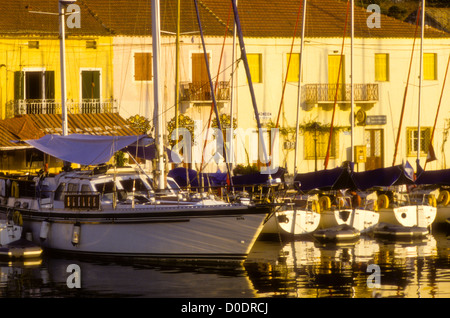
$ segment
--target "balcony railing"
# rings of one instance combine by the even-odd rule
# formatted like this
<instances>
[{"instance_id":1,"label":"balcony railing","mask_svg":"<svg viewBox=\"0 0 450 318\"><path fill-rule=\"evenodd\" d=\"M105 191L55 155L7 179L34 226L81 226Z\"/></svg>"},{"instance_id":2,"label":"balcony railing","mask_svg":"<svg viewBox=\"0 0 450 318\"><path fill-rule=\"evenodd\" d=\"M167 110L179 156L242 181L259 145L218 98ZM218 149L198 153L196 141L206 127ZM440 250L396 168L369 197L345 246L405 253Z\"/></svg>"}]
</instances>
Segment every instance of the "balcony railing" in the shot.
<instances>
[{"instance_id":1,"label":"balcony railing","mask_svg":"<svg viewBox=\"0 0 450 318\"><path fill-rule=\"evenodd\" d=\"M306 103L325 103L334 102L336 95L337 84L305 84L306 91ZM354 102L375 102L379 100L378 88L378 84L354 84ZM337 102L351 102L351 84L345 84L343 85L339 85L339 90L337 94Z\"/></svg>"},{"instance_id":2,"label":"balcony railing","mask_svg":"<svg viewBox=\"0 0 450 318\"><path fill-rule=\"evenodd\" d=\"M208 82L181 82L180 85L180 100L193 102L198 101L211 101L212 99L210 85ZM230 101L230 83L226 81L222 81L218 82L217 91L215 97L217 101Z\"/></svg>"},{"instance_id":3,"label":"balcony railing","mask_svg":"<svg viewBox=\"0 0 450 318\"><path fill-rule=\"evenodd\" d=\"M54 100L46 99L47 100L37 99L24 99L22 100L12 100L6 103L7 113L7 117L12 117L17 115L32 114L62 114L62 108L61 103ZM109 99L100 101L99 99L83 99L81 102L70 100L66 102L67 109L69 114L88 113L118 113L118 102L114 99Z\"/></svg>"}]
</instances>

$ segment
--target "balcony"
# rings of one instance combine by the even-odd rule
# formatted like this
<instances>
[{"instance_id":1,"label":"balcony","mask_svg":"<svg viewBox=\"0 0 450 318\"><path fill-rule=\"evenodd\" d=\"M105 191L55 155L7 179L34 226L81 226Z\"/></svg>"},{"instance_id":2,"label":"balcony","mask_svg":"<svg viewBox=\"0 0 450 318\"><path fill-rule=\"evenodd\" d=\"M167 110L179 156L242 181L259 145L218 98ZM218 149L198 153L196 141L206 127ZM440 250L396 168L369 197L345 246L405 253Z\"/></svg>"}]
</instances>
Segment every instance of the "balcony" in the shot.
<instances>
[{"instance_id":1,"label":"balcony","mask_svg":"<svg viewBox=\"0 0 450 318\"><path fill-rule=\"evenodd\" d=\"M7 112L6 117L13 117L18 115L33 114L62 114L61 102L49 99L41 100L43 99L22 99L20 100L12 100L6 103ZM114 99L107 99L101 101L97 99L84 99L80 102L70 100L66 102L67 110L69 114L88 113L118 113L118 102Z\"/></svg>"},{"instance_id":2,"label":"balcony","mask_svg":"<svg viewBox=\"0 0 450 318\"><path fill-rule=\"evenodd\" d=\"M180 101L185 102L199 104L205 103L210 104L212 101L210 86L209 82L181 82L180 85ZM226 81L218 82L217 90L215 96L216 101L221 103L230 101L230 83Z\"/></svg>"},{"instance_id":3,"label":"balcony","mask_svg":"<svg viewBox=\"0 0 450 318\"><path fill-rule=\"evenodd\" d=\"M306 102L309 104L334 103L336 96L336 92L337 84L306 84L305 87ZM354 101L360 103L376 103L379 99L378 88L378 84L354 84ZM349 103L351 100L351 85L349 84L339 85L339 90L337 94L337 103Z\"/></svg>"}]
</instances>

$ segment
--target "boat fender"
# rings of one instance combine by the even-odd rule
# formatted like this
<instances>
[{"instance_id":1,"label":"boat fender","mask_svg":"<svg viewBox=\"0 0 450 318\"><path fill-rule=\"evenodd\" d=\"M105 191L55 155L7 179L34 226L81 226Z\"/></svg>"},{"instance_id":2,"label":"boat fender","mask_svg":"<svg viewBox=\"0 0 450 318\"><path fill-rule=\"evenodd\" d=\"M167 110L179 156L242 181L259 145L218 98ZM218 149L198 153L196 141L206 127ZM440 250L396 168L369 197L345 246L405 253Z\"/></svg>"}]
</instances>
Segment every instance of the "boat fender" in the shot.
<instances>
[{"instance_id":1,"label":"boat fender","mask_svg":"<svg viewBox=\"0 0 450 318\"><path fill-rule=\"evenodd\" d=\"M15 211L13 214L13 220L14 224L21 226L23 225L23 220L22 215L19 211Z\"/></svg>"},{"instance_id":2,"label":"boat fender","mask_svg":"<svg viewBox=\"0 0 450 318\"><path fill-rule=\"evenodd\" d=\"M389 200L388 196L384 194L380 194L378 197L378 199L377 203L379 208L383 209L387 209L389 206Z\"/></svg>"},{"instance_id":3,"label":"boat fender","mask_svg":"<svg viewBox=\"0 0 450 318\"><path fill-rule=\"evenodd\" d=\"M312 203L312 210L317 213L320 213L321 212L320 205L318 201L319 200L313 200Z\"/></svg>"},{"instance_id":4,"label":"boat fender","mask_svg":"<svg viewBox=\"0 0 450 318\"><path fill-rule=\"evenodd\" d=\"M11 187L11 197L19 198L19 186L18 182L14 181L13 180Z\"/></svg>"},{"instance_id":5,"label":"boat fender","mask_svg":"<svg viewBox=\"0 0 450 318\"><path fill-rule=\"evenodd\" d=\"M5 197L6 195L6 184L5 179L0 179L0 196Z\"/></svg>"},{"instance_id":6,"label":"boat fender","mask_svg":"<svg viewBox=\"0 0 450 318\"><path fill-rule=\"evenodd\" d=\"M71 241L73 246L77 246L80 242L81 226L82 225L78 222L74 224L72 234L72 241Z\"/></svg>"},{"instance_id":7,"label":"boat fender","mask_svg":"<svg viewBox=\"0 0 450 318\"><path fill-rule=\"evenodd\" d=\"M352 198L352 208L356 208L361 206L362 199L361 198L361 197L357 192L353 191L351 192Z\"/></svg>"},{"instance_id":8,"label":"boat fender","mask_svg":"<svg viewBox=\"0 0 450 318\"><path fill-rule=\"evenodd\" d=\"M327 196L321 196L319 200L320 210L323 211L327 210L331 208L331 201L329 197Z\"/></svg>"},{"instance_id":9,"label":"boat fender","mask_svg":"<svg viewBox=\"0 0 450 318\"><path fill-rule=\"evenodd\" d=\"M50 226L50 222L46 220L42 222L40 232L40 239L41 241L45 241L47 239Z\"/></svg>"},{"instance_id":10,"label":"boat fender","mask_svg":"<svg viewBox=\"0 0 450 318\"><path fill-rule=\"evenodd\" d=\"M440 191L437 201L440 204L444 206L447 206L450 202L450 192L446 190L442 190L444 191Z\"/></svg>"},{"instance_id":11,"label":"boat fender","mask_svg":"<svg viewBox=\"0 0 450 318\"><path fill-rule=\"evenodd\" d=\"M428 205L434 207L438 206L437 205L436 197L432 194L428 195Z\"/></svg>"}]
</instances>

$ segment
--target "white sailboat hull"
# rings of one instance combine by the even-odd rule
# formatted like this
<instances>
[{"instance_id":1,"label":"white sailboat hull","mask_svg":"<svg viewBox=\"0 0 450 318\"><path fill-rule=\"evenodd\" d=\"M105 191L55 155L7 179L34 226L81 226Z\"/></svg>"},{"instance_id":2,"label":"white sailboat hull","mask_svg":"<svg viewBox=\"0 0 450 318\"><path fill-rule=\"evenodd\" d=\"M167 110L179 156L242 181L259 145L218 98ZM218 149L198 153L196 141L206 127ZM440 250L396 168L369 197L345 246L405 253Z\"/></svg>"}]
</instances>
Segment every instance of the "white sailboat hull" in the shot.
<instances>
[{"instance_id":1,"label":"white sailboat hull","mask_svg":"<svg viewBox=\"0 0 450 318\"><path fill-rule=\"evenodd\" d=\"M427 227L431 225L434 221L436 217L437 211L435 207L424 205L409 205L395 208L381 209L379 210L380 218L380 222L409 227L416 226L423 227Z\"/></svg>"},{"instance_id":2,"label":"white sailboat hull","mask_svg":"<svg viewBox=\"0 0 450 318\"><path fill-rule=\"evenodd\" d=\"M277 211L269 218L265 224L261 234L275 234L285 236L292 236L305 234L310 233L314 231L318 228L320 220L320 214L313 211L304 210L298 209L290 209L292 210L281 211Z\"/></svg>"},{"instance_id":3,"label":"white sailboat hull","mask_svg":"<svg viewBox=\"0 0 450 318\"><path fill-rule=\"evenodd\" d=\"M439 205L437 206L437 210L436 217L434 223L446 223L446 221L449 217L450 219L450 206L445 206Z\"/></svg>"},{"instance_id":4,"label":"white sailboat hull","mask_svg":"<svg viewBox=\"0 0 450 318\"><path fill-rule=\"evenodd\" d=\"M109 210L107 205L101 210L81 210L51 209L32 210L16 209L23 220L23 231L32 233L33 240L44 248L63 252L101 256L120 256L157 259L239 261L244 261L260 232L270 209L248 206L239 206L228 204L179 206L175 204L169 205L148 205L133 209L128 203ZM76 245L73 241L75 225L79 225L79 239ZM29 206L36 206L33 201Z\"/></svg>"},{"instance_id":5,"label":"white sailboat hull","mask_svg":"<svg viewBox=\"0 0 450 318\"><path fill-rule=\"evenodd\" d=\"M321 217L320 228L329 228L341 225L348 225L353 227L359 231L364 231L377 224L379 220L380 216L378 212L368 210L360 209L347 209L345 210L329 210L321 212Z\"/></svg>"}]
</instances>

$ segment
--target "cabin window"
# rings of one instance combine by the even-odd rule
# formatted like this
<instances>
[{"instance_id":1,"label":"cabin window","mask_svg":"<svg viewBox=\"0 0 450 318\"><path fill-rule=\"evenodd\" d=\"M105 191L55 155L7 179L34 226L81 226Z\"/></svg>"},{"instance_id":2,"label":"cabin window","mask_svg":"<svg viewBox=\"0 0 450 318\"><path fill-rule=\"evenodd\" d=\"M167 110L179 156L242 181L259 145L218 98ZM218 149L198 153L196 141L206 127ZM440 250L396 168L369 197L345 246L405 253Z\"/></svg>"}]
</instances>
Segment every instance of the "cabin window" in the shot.
<instances>
[{"instance_id":1,"label":"cabin window","mask_svg":"<svg viewBox=\"0 0 450 318\"><path fill-rule=\"evenodd\" d=\"M316 132L312 131L304 131L304 143L305 159L309 160L318 159L324 159L326 156L329 140L329 132L325 132L319 131ZM339 134L333 133L331 141L330 150L330 158L337 158L337 152L339 145L338 138Z\"/></svg>"},{"instance_id":2,"label":"cabin window","mask_svg":"<svg viewBox=\"0 0 450 318\"><path fill-rule=\"evenodd\" d=\"M67 187L67 191L68 193L73 194L78 193L78 183L69 183Z\"/></svg>"},{"instance_id":3,"label":"cabin window","mask_svg":"<svg viewBox=\"0 0 450 318\"><path fill-rule=\"evenodd\" d=\"M286 68L289 66L287 77L287 82L298 82L299 80L299 56L298 52L293 54L287 54L286 63Z\"/></svg>"},{"instance_id":4,"label":"cabin window","mask_svg":"<svg viewBox=\"0 0 450 318\"><path fill-rule=\"evenodd\" d=\"M247 58L250 71L251 77L253 83L262 83L262 54L247 54Z\"/></svg>"},{"instance_id":5,"label":"cabin window","mask_svg":"<svg viewBox=\"0 0 450 318\"><path fill-rule=\"evenodd\" d=\"M112 193L114 190L114 182L112 181L109 182L101 183L95 185L95 190L103 194L106 193Z\"/></svg>"},{"instance_id":6,"label":"cabin window","mask_svg":"<svg viewBox=\"0 0 450 318\"><path fill-rule=\"evenodd\" d=\"M64 190L66 186L66 183L60 183L55 192L55 200L62 200L64 198L64 194L65 194Z\"/></svg>"},{"instance_id":7,"label":"cabin window","mask_svg":"<svg viewBox=\"0 0 450 318\"><path fill-rule=\"evenodd\" d=\"M437 80L437 54L433 53L424 53L423 56L423 72L424 80Z\"/></svg>"},{"instance_id":8,"label":"cabin window","mask_svg":"<svg viewBox=\"0 0 450 318\"><path fill-rule=\"evenodd\" d=\"M407 130L407 156L417 156L418 144L418 129L415 127L408 127ZM420 132L420 156L426 156L428 152L431 139L431 127L421 127Z\"/></svg>"},{"instance_id":9,"label":"cabin window","mask_svg":"<svg viewBox=\"0 0 450 318\"><path fill-rule=\"evenodd\" d=\"M377 54L375 54L375 81L389 81L389 54L381 53Z\"/></svg>"},{"instance_id":10,"label":"cabin window","mask_svg":"<svg viewBox=\"0 0 450 318\"><path fill-rule=\"evenodd\" d=\"M135 81L151 81L152 79L152 53L135 53L134 56L134 77Z\"/></svg>"},{"instance_id":11,"label":"cabin window","mask_svg":"<svg viewBox=\"0 0 450 318\"><path fill-rule=\"evenodd\" d=\"M81 194L88 194L92 193L91 188L88 186L90 185L84 184L82 185L81 186Z\"/></svg>"},{"instance_id":12,"label":"cabin window","mask_svg":"<svg viewBox=\"0 0 450 318\"><path fill-rule=\"evenodd\" d=\"M128 192L132 192L133 190L133 185L136 192L143 192L147 191L147 188L144 183L141 179L129 179L125 180L120 180L120 182L124 189Z\"/></svg>"}]
</instances>

